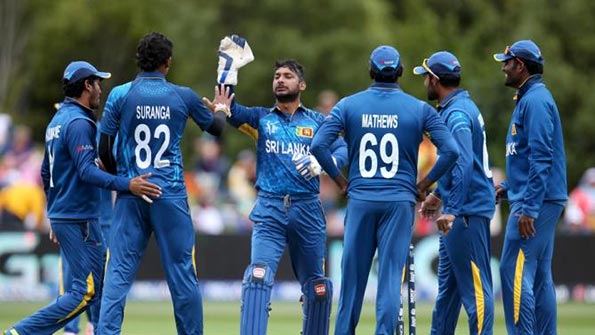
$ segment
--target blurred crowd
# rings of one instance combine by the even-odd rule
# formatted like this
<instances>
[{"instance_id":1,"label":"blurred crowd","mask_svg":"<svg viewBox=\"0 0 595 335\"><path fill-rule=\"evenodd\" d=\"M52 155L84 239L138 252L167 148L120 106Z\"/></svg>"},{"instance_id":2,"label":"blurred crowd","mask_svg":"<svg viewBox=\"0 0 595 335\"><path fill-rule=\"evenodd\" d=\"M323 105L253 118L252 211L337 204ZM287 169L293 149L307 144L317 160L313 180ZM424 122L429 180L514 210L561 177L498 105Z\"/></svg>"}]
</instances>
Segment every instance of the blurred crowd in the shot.
<instances>
[{"instance_id":1,"label":"blurred crowd","mask_svg":"<svg viewBox=\"0 0 595 335\"><path fill-rule=\"evenodd\" d=\"M249 234L253 224L248 218L255 200L256 157L253 150L242 150L235 158L224 155L222 142L206 133L193 140L194 154L186 159L185 176L194 228L200 234L210 235L227 234ZM9 115L0 113L0 230L35 230L45 232L49 231L49 224L45 216L45 198L40 173L43 156L43 146L33 142L31 129L26 126L14 124ZM560 228L561 232L571 234L595 234L595 166L586 170L579 183L570 193L570 197ZM327 175L320 175L320 196L327 218L328 236L342 237L346 203L333 181ZM436 148L425 137L419 149L418 177L427 175L437 158ZM327 116L340 97L333 90L324 90L319 94L316 109ZM436 223L417 216L413 235L421 237L437 233ZM492 236L500 235L504 229L500 203L490 226ZM496 185L505 179L504 170L492 167L493 177Z\"/></svg>"}]
</instances>

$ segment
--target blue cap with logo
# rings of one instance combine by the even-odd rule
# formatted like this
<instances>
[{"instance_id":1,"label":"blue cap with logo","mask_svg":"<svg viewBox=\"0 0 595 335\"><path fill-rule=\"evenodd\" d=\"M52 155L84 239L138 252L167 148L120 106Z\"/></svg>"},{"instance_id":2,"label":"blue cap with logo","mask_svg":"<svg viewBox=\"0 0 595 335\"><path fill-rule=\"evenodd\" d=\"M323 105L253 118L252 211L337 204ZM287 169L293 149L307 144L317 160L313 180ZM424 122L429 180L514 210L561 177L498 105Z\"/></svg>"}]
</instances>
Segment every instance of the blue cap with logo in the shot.
<instances>
[{"instance_id":1,"label":"blue cap with logo","mask_svg":"<svg viewBox=\"0 0 595 335\"><path fill-rule=\"evenodd\" d=\"M63 75L63 79L69 82L75 82L81 79L86 78L91 76L95 76L100 78L107 79L111 77L111 73L98 71L93 65L85 61L74 61L69 64L66 68Z\"/></svg>"},{"instance_id":2,"label":"blue cap with logo","mask_svg":"<svg viewBox=\"0 0 595 335\"><path fill-rule=\"evenodd\" d=\"M398 51L393 47L386 45L382 45L373 50L370 56L370 69L376 69L379 71L389 68L395 70L399 68L400 64L400 55Z\"/></svg>"},{"instance_id":3,"label":"blue cap with logo","mask_svg":"<svg viewBox=\"0 0 595 335\"><path fill-rule=\"evenodd\" d=\"M505 51L501 53L494 54L494 58L496 61L503 62L513 58L519 58L523 60L529 61L540 64L545 63L539 48L533 41L529 40L520 40L511 45L506 47Z\"/></svg>"},{"instance_id":4,"label":"blue cap with logo","mask_svg":"<svg viewBox=\"0 0 595 335\"><path fill-rule=\"evenodd\" d=\"M422 75L427 73L439 79L442 78L460 78L461 74L461 67L459 61L452 53L445 51L440 51L433 54L428 58L424 59L421 65L414 68L413 73L417 75Z\"/></svg>"}]
</instances>

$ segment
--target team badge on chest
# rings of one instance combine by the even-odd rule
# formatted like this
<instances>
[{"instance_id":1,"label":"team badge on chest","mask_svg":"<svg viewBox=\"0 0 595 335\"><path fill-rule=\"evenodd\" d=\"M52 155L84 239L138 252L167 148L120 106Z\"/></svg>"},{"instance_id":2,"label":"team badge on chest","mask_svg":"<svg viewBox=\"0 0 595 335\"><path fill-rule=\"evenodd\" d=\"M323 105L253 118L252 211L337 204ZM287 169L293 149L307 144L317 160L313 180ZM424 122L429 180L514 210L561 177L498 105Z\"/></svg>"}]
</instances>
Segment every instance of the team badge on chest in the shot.
<instances>
[{"instance_id":1,"label":"team badge on chest","mask_svg":"<svg viewBox=\"0 0 595 335\"><path fill-rule=\"evenodd\" d=\"M300 137L313 138L314 129L311 127L296 127L296 135Z\"/></svg>"}]
</instances>

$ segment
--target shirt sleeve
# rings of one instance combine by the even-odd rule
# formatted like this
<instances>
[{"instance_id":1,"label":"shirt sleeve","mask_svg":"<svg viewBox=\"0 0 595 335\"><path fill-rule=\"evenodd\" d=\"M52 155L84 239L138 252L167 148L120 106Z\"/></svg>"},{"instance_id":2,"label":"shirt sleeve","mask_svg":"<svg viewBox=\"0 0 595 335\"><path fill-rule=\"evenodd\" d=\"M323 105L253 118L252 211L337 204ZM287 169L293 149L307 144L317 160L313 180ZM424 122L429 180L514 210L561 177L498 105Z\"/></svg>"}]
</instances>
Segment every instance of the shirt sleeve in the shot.
<instances>
[{"instance_id":1,"label":"shirt sleeve","mask_svg":"<svg viewBox=\"0 0 595 335\"><path fill-rule=\"evenodd\" d=\"M229 124L256 140L258 137L258 130L259 122L260 118L268 113L270 109L263 107L247 107L235 102L235 99L231 107L231 116L227 120Z\"/></svg>"},{"instance_id":2,"label":"shirt sleeve","mask_svg":"<svg viewBox=\"0 0 595 335\"><path fill-rule=\"evenodd\" d=\"M199 96L192 90L189 88L185 87L180 89L180 93L188 109L190 116L195 123L204 131L210 128L214 121L214 116L212 112L206 107Z\"/></svg>"},{"instance_id":3,"label":"shirt sleeve","mask_svg":"<svg viewBox=\"0 0 595 335\"><path fill-rule=\"evenodd\" d=\"M448 191L449 197L448 202L442 211L447 214L460 215L467 195L473 169L473 158L474 156L472 144L472 138L471 121L468 115L462 111L453 111L449 116L446 123L452 134L458 146L460 153L459 157L451 170L452 180L451 187Z\"/></svg>"},{"instance_id":4,"label":"shirt sleeve","mask_svg":"<svg viewBox=\"0 0 595 335\"><path fill-rule=\"evenodd\" d=\"M128 187L130 179L109 174L99 169L95 162L97 155L96 144L95 146L96 131L95 127L89 120L81 119L76 119L68 125L67 135L65 139L65 143L76 167L80 179L95 186L120 191L129 191Z\"/></svg>"},{"instance_id":5,"label":"shirt sleeve","mask_svg":"<svg viewBox=\"0 0 595 335\"><path fill-rule=\"evenodd\" d=\"M344 143L343 139L339 138L339 134L344 130L344 126L342 122L340 104L337 104L326 118L318 129L312 141L310 151L316 158L323 169L332 178L337 177L340 173L340 168L347 163L347 145L342 146L336 142L340 140ZM337 166L333 160L333 155L337 159Z\"/></svg>"},{"instance_id":6,"label":"shirt sleeve","mask_svg":"<svg viewBox=\"0 0 595 335\"><path fill-rule=\"evenodd\" d=\"M431 181L435 182L454 165L459 155L459 151L456 143L452 135L444 123L433 108L427 104L423 102L424 126L424 131L429 133L432 143L437 147L440 154L435 164L427 176Z\"/></svg>"},{"instance_id":7,"label":"shirt sleeve","mask_svg":"<svg viewBox=\"0 0 595 335\"><path fill-rule=\"evenodd\" d=\"M529 159L529 172L522 210L524 214L532 218L537 218L538 214L543 202L547 180L551 170L553 159L553 142L554 122L551 108L545 101L533 99L526 106L524 120L526 132L528 137Z\"/></svg>"},{"instance_id":8,"label":"shirt sleeve","mask_svg":"<svg viewBox=\"0 0 595 335\"><path fill-rule=\"evenodd\" d=\"M100 132L115 137L118 131L121 117L120 104L121 99L125 96L129 89L130 85L129 83L124 85L118 86L113 89L108 96L104 109L100 127Z\"/></svg>"}]
</instances>

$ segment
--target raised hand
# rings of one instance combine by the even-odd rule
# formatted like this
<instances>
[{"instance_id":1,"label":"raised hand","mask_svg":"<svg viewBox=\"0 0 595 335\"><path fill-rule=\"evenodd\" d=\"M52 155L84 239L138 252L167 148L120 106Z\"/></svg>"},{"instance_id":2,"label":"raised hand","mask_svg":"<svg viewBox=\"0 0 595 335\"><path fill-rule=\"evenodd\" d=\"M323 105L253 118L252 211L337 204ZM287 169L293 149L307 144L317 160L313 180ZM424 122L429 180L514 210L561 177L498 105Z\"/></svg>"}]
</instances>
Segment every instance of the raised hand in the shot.
<instances>
[{"instance_id":1,"label":"raised hand","mask_svg":"<svg viewBox=\"0 0 595 335\"><path fill-rule=\"evenodd\" d=\"M206 107L214 113L220 111L225 113L229 118L231 115L231 105L233 100L235 96L235 92L230 94L231 90L229 86L221 85L215 86L213 101L212 101L205 97L201 98Z\"/></svg>"}]
</instances>

